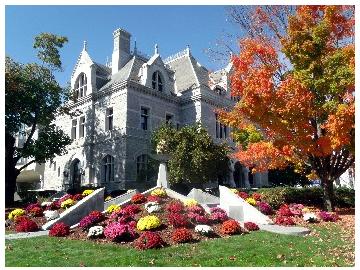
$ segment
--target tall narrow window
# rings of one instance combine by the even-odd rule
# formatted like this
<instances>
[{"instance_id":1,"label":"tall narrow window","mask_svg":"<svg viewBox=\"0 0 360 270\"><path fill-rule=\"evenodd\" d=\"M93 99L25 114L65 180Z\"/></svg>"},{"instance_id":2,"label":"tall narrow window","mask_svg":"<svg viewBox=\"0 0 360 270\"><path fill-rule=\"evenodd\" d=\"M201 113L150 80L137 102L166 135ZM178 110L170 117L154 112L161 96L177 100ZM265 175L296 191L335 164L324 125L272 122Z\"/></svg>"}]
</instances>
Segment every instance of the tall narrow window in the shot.
<instances>
[{"instance_id":1,"label":"tall narrow window","mask_svg":"<svg viewBox=\"0 0 360 270\"><path fill-rule=\"evenodd\" d=\"M56 161L54 161L53 166L53 170L56 171Z\"/></svg>"},{"instance_id":2,"label":"tall narrow window","mask_svg":"<svg viewBox=\"0 0 360 270\"><path fill-rule=\"evenodd\" d=\"M156 90L161 91L163 90L163 84L160 73L161 72L157 71L153 73L152 78L152 88Z\"/></svg>"},{"instance_id":3,"label":"tall narrow window","mask_svg":"<svg viewBox=\"0 0 360 270\"><path fill-rule=\"evenodd\" d=\"M77 123L77 119L73 119L72 122L71 137L71 139L76 139L76 135Z\"/></svg>"},{"instance_id":4,"label":"tall narrow window","mask_svg":"<svg viewBox=\"0 0 360 270\"><path fill-rule=\"evenodd\" d=\"M75 96L76 100L77 98L86 96L87 88L87 78L85 74L86 73L81 73L78 77L75 83Z\"/></svg>"},{"instance_id":5,"label":"tall narrow window","mask_svg":"<svg viewBox=\"0 0 360 270\"><path fill-rule=\"evenodd\" d=\"M137 177L138 179L143 181L143 180L147 181L148 179L148 156L144 154L137 157Z\"/></svg>"},{"instance_id":6,"label":"tall narrow window","mask_svg":"<svg viewBox=\"0 0 360 270\"><path fill-rule=\"evenodd\" d=\"M59 166L58 169L58 177L60 177L60 171L61 171Z\"/></svg>"},{"instance_id":7,"label":"tall narrow window","mask_svg":"<svg viewBox=\"0 0 360 270\"><path fill-rule=\"evenodd\" d=\"M83 138L85 135L85 116L81 116L83 117L80 117L80 119L79 126L80 124L79 131L79 138Z\"/></svg>"},{"instance_id":8,"label":"tall narrow window","mask_svg":"<svg viewBox=\"0 0 360 270\"><path fill-rule=\"evenodd\" d=\"M219 125L218 114L215 114L215 118L216 132L216 138L219 138Z\"/></svg>"},{"instance_id":9,"label":"tall narrow window","mask_svg":"<svg viewBox=\"0 0 360 270\"><path fill-rule=\"evenodd\" d=\"M110 156L111 155L107 155L102 159L101 170L101 178L102 182L109 182L114 181L114 157Z\"/></svg>"},{"instance_id":10,"label":"tall narrow window","mask_svg":"<svg viewBox=\"0 0 360 270\"><path fill-rule=\"evenodd\" d=\"M166 124L172 125L173 121L173 115L169 114L166 114Z\"/></svg>"},{"instance_id":11,"label":"tall narrow window","mask_svg":"<svg viewBox=\"0 0 360 270\"><path fill-rule=\"evenodd\" d=\"M149 113L149 109L147 108L141 107L141 128L144 130L148 130L148 123Z\"/></svg>"},{"instance_id":12,"label":"tall narrow window","mask_svg":"<svg viewBox=\"0 0 360 270\"><path fill-rule=\"evenodd\" d=\"M114 129L113 128L113 108L108 108L106 111L106 124L105 129L106 131Z\"/></svg>"}]
</instances>

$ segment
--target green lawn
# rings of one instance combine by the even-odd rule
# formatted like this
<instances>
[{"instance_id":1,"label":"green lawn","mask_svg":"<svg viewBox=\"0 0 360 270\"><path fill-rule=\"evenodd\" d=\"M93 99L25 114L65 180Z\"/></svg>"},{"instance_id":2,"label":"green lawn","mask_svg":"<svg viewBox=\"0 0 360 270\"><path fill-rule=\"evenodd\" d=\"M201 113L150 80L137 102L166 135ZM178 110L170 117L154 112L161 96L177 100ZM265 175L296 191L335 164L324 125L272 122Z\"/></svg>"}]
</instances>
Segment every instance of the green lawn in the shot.
<instances>
[{"instance_id":1,"label":"green lawn","mask_svg":"<svg viewBox=\"0 0 360 270\"><path fill-rule=\"evenodd\" d=\"M183 266L353 266L354 262L347 262L343 251L354 251L354 246L350 246L342 240L339 225L332 224L327 228L315 226L319 236L309 236L303 237L282 235L265 232L255 232L245 235L233 236L229 238L214 239L194 244L185 244L154 250L140 251L130 248L125 248L115 244L95 244L89 241L68 240L59 238L43 237L6 241L6 266L41 266L45 267L66 266Z\"/></svg>"}]
</instances>

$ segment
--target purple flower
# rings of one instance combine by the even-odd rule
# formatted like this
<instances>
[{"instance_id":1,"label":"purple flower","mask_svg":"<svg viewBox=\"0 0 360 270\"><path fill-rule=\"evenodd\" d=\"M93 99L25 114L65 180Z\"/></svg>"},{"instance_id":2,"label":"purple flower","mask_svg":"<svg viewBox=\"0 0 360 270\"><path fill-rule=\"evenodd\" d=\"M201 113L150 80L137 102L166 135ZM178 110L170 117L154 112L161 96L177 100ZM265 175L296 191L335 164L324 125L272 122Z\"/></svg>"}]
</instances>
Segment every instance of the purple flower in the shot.
<instances>
[{"instance_id":1,"label":"purple flower","mask_svg":"<svg viewBox=\"0 0 360 270\"><path fill-rule=\"evenodd\" d=\"M226 213L226 211L219 207L212 207L214 208L210 208L210 212L213 213L217 212Z\"/></svg>"},{"instance_id":2,"label":"purple flower","mask_svg":"<svg viewBox=\"0 0 360 270\"><path fill-rule=\"evenodd\" d=\"M257 205L260 211L261 212L266 215L271 215L273 212L273 210L269 204L265 202L257 202Z\"/></svg>"},{"instance_id":3,"label":"purple flower","mask_svg":"<svg viewBox=\"0 0 360 270\"><path fill-rule=\"evenodd\" d=\"M85 216L84 219L83 217L79 223L79 227L83 229L83 230L87 230L88 229L93 225L96 223L96 218L92 216L88 215L90 216Z\"/></svg>"},{"instance_id":4,"label":"purple flower","mask_svg":"<svg viewBox=\"0 0 360 270\"><path fill-rule=\"evenodd\" d=\"M334 222L338 220L338 216L335 214L324 211L321 211L319 214L320 218L324 221L329 222L327 221Z\"/></svg>"},{"instance_id":5,"label":"purple flower","mask_svg":"<svg viewBox=\"0 0 360 270\"><path fill-rule=\"evenodd\" d=\"M117 222L115 222L110 224L105 228L104 233L105 237L111 240L112 241L128 241L132 240L136 237L136 233L133 226L121 224Z\"/></svg>"},{"instance_id":6,"label":"purple flower","mask_svg":"<svg viewBox=\"0 0 360 270\"><path fill-rule=\"evenodd\" d=\"M218 223L223 222L227 220L228 220L228 216L226 212L222 212L218 211L220 212L213 212L210 216L210 220L212 220L214 222Z\"/></svg>"}]
</instances>

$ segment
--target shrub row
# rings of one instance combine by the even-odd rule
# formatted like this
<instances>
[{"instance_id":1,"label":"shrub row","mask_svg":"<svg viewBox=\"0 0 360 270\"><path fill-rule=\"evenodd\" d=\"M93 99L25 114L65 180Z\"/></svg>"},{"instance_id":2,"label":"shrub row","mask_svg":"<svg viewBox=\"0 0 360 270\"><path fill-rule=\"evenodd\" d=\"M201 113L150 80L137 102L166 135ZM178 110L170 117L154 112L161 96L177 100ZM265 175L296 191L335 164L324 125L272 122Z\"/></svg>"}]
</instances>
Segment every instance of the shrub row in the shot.
<instances>
[{"instance_id":1,"label":"shrub row","mask_svg":"<svg viewBox=\"0 0 360 270\"><path fill-rule=\"evenodd\" d=\"M323 204L323 196L322 189L319 187L297 188L293 187L276 187L274 188L262 188L256 191L261 194L263 200L269 203L272 207L277 208L282 204L288 204L295 203L307 205L322 206ZM339 207L355 207L355 192L353 189L343 188L334 188L335 198L335 205Z\"/></svg>"}]
</instances>

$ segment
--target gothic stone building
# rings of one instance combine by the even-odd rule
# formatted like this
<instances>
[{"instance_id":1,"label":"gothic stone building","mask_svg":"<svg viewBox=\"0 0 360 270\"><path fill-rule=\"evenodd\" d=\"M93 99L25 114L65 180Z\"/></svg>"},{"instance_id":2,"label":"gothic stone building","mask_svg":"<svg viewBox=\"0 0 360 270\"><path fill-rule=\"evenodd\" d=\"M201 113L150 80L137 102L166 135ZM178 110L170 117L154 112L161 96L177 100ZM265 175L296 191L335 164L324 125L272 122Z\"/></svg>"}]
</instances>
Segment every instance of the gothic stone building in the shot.
<instances>
[{"instance_id":1,"label":"gothic stone building","mask_svg":"<svg viewBox=\"0 0 360 270\"><path fill-rule=\"evenodd\" d=\"M86 42L75 66L71 78L71 86L76 95L76 101L71 101L66 105L77 115L73 117L66 115L57 117L56 125L70 135L73 140L66 155L56 157L52 163L45 164L41 184L41 189L54 189L59 190L87 185L104 186L109 190L137 188L141 189L152 186L156 183L156 170L152 177L143 172L149 172L150 136L152 131L165 122L170 122L177 127L199 122L205 127L216 142L227 141L230 146L234 147L229 128L218 122L214 108L233 106L235 102L230 95L229 82L230 65L224 69L211 73L194 59L189 48L163 60L156 44L153 56L145 57L137 52L136 43L133 52L129 51L131 34L121 28L113 32L113 44L112 63L104 65L94 62L87 51ZM267 184L267 174L257 174L249 177L249 171L234 161L230 167L232 171L230 178L224 181L233 186L261 186Z\"/></svg>"}]
</instances>

